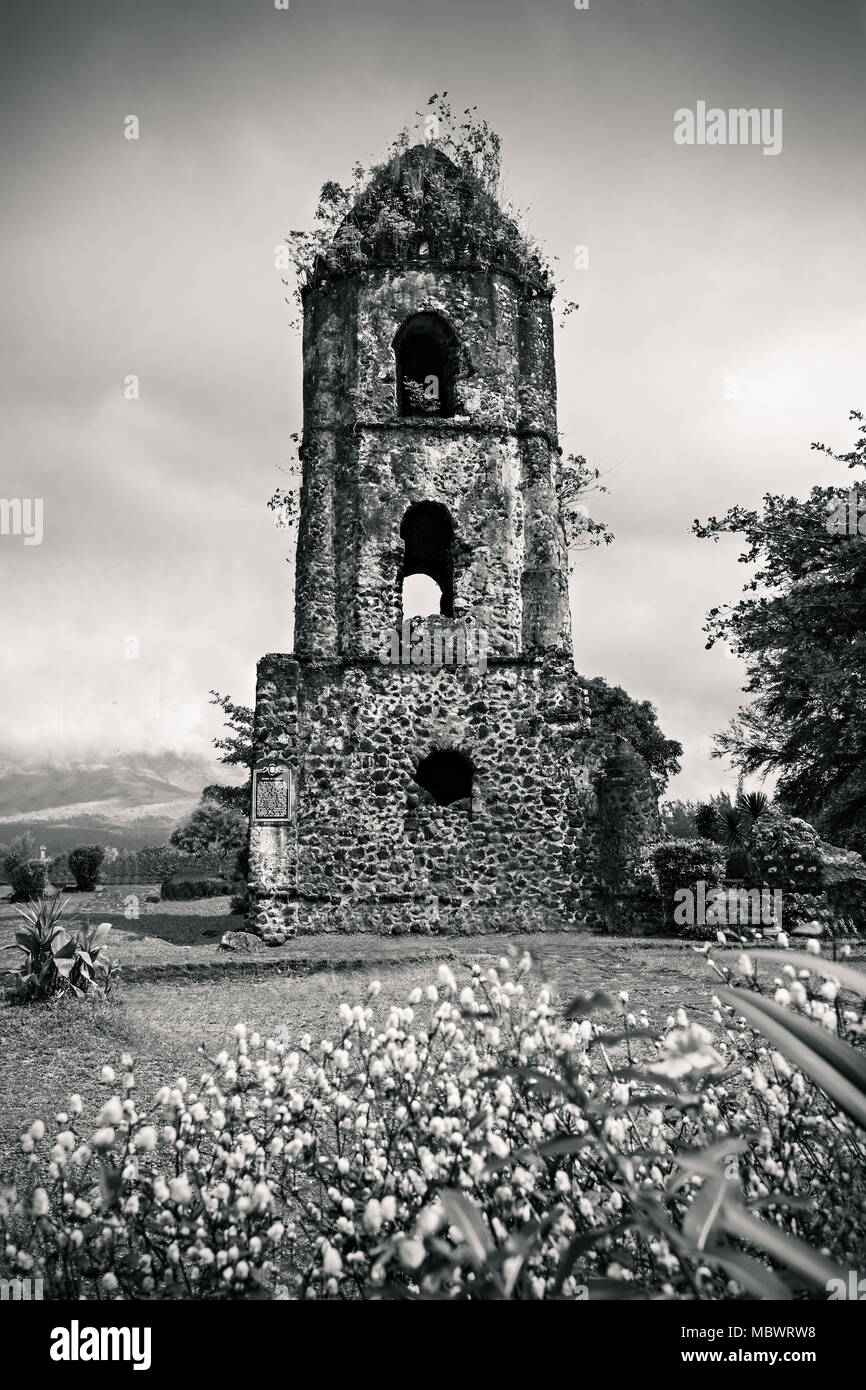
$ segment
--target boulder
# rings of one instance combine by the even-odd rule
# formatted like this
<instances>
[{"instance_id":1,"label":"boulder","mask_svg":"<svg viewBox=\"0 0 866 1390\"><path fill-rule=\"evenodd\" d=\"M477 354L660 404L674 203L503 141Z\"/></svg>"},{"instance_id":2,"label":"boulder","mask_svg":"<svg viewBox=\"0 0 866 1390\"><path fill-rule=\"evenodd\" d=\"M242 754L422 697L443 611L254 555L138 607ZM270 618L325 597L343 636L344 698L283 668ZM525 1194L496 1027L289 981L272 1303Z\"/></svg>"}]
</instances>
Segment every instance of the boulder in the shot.
<instances>
[{"instance_id":1,"label":"boulder","mask_svg":"<svg viewBox=\"0 0 866 1390\"><path fill-rule=\"evenodd\" d=\"M219 948L245 954L257 952L265 947L261 938L254 933L241 931L228 931L223 934Z\"/></svg>"}]
</instances>

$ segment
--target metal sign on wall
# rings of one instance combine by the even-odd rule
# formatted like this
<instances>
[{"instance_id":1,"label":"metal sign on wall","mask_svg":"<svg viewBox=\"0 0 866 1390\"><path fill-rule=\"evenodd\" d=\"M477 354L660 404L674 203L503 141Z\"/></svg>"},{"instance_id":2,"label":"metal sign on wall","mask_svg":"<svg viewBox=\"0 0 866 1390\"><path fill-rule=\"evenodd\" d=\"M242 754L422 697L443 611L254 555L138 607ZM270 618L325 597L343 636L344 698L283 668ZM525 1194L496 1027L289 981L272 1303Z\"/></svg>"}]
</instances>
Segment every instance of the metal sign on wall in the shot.
<instances>
[{"instance_id":1,"label":"metal sign on wall","mask_svg":"<svg viewBox=\"0 0 866 1390\"><path fill-rule=\"evenodd\" d=\"M278 759L266 758L259 761L254 768L252 793L253 811L253 820L258 823L271 824L282 824L291 822L294 817L296 782L294 770Z\"/></svg>"}]
</instances>

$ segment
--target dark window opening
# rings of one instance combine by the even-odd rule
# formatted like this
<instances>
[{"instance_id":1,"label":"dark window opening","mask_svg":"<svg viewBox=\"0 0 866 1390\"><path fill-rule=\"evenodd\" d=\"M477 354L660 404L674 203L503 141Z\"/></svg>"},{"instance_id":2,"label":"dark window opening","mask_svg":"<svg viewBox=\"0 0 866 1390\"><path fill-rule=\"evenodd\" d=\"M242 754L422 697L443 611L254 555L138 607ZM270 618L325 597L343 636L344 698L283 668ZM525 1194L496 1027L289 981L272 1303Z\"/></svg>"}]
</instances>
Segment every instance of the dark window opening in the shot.
<instances>
[{"instance_id":1,"label":"dark window opening","mask_svg":"<svg viewBox=\"0 0 866 1390\"><path fill-rule=\"evenodd\" d=\"M440 749L432 752L419 763L415 775L415 781L432 795L438 805L445 806L472 796L473 776L472 764L464 754L452 749Z\"/></svg>"},{"instance_id":2,"label":"dark window opening","mask_svg":"<svg viewBox=\"0 0 866 1390\"><path fill-rule=\"evenodd\" d=\"M443 504L431 502L419 502L411 506L404 515L400 530L404 543L404 558L401 587L406 597L406 581L413 576L424 575L433 581L440 591L439 613L447 617L453 617L453 550L454 532L450 514ZM404 609L403 618L415 616Z\"/></svg>"},{"instance_id":3,"label":"dark window opening","mask_svg":"<svg viewBox=\"0 0 866 1390\"><path fill-rule=\"evenodd\" d=\"M399 412L401 416L453 416L455 407L454 388L458 371L459 347L453 331L445 321L431 313L421 313L413 316L404 323L394 340Z\"/></svg>"}]
</instances>

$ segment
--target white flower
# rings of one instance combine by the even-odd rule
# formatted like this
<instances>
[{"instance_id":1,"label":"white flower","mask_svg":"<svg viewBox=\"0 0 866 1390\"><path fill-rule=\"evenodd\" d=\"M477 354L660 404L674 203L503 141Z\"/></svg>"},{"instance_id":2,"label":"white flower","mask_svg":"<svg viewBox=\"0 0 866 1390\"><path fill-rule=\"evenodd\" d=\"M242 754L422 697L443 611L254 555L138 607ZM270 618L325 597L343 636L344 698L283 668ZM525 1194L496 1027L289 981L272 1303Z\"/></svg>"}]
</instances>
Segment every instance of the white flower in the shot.
<instances>
[{"instance_id":1,"label":"white flower","mask_svg":"<svg viewBox=\"0 0 866 1390\"><path fill-rule=\"evenodd\" d=\"M328 1244L326 1244L323 1257L323 1270L327 1275L338 1276L341 1274L343 1266L341 1257L338 1251Z\"/></svg>"},{"instance_id":2,"label":"white flower","mask_svg":"<svg viewBox=\"0 0 866 1390\"><path fill-rule=\"evenodd\" d=\"M101 1069L100 1076L101 1081L108 1083L114 1082L115 1078L115 1071L111 1066L106 1065Z\"/></svg>"},{"instance_id":3,"label":"white flower","mask_svg":"<svg viewBox=\"0 0 866 1390\"><path fill-rule=\"evenodd\" d=\"M264 1181L260 1181L255 1187L252 1194L254 1205L260 1210L264 1210L271 1206L274 1200L272 1191Z\"/></svg>"},{"instance_id":4,"label":"white flower","mask_svg":"<svg viewBox=\"0 0 866 1390\"><path fill-rule=\"evenodd\" d=\"M381 980L375 979L370 982L367 993L373 997L378 996L381 990Z\"/></svg>"},{"instance_id":5,"label":"white flower","mask_svg":"<svg viewBox=\"0 0 866 1390\"><path fill-rule=\"evenodd\" d=\"M404 1267L410 1269L416 1269L422 1264L425 1257L425 1248L421 1240L411 1239L405 1239L399 1245L399 1258Z\"/></svg>"},{"instance_id":6,"label":"white flower","mask_svg":"<svg viewBox=\"0 0 866 1390\"><path fill-rule=\"evenodd\" d=\"M97 1130L92 1137L92 1144L98 1149L106 1149L112 1146L115 1140L115 1132L113 1128L109 1127L104 1127Z\"/></svg>"},{"instance_id":7,"label":"white flower","mask_svg":"<svg viewBox=\"0 0 866 1390\"><path fill-rule=\"evenodd\" d=\"M182 1175L169 1179L169 1187L172 1199L181 1204L190 1202L193 1197L193 1192L188 1178L183 1173Z\"/></svg>"},{"instance_id":8,"label":"white flower","mask_svg":"<svg viewBox=\"0 0 866 1390\"><path fill-rule=\"evenodd\" d=\"M438 976L439 983L450 991L456 991L457 987L455 976L447 964L443 963L439 965Z\"/></svg>"},{"instance_id":9,"label":"white flower","mask_svg":"<svg viewBox=\"0 0 866 1390\"><path fill-rule=\"evenodd\" d=\"M30 1126L28 1132L31 1138L38 1141L42 1140L45 1135L45 1126L42 1120L35 1120Z\"/></svg>"},{"instance_id":10,"label":"white flower","mask_svg":"<svg viewBox=\"0 0 866 1390\"><path fill-rule=\"evenodd\" d=\"M366 1229L373 1235L377 1234L381 1227L383 1218L381 1205L377 1198L370 1198L366 1205L363 1218L363 1223Z\"/></svg>"},{"instance_id":11,"label":"white flower","mask_svg":"<svg viewBox=\"0 0 866 1390\"><path fill-rule=\"evenodd\" d=\"M116 1126L122 1123L123 1117L123 1108L119 1097L115 1095L105 1102L96 1121L99 1126Z\"/></svg>"},{"instance_id":12,"label":"white flower","mask_svg":"<svg viewBox=\"0 0 866 1390\"><path fill-rule=\"evenodd\" d=\"M754 966L749 956L743 951L739 956L737 961L736 968L738 973L747 977L751 977L754 972Z\"/></svg>"}]
</instances>

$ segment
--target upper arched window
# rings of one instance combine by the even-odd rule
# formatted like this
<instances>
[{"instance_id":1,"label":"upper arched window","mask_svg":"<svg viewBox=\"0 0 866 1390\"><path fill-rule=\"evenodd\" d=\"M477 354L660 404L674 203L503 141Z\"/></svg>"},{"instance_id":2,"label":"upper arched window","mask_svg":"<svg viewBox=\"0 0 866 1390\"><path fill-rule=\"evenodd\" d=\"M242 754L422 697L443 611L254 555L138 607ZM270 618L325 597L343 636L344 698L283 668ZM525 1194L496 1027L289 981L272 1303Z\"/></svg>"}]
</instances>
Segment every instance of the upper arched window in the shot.
<instances>
[{"instance_id":1,"label":"upper arched window","mask_svg":"<svg viewBox=\"0 0 866 1390\"><path fill-rule=\"evenodd\" d=\"M455 408L454 390L459 367L460 351L456 336L446 321L434 313L425 312L414 315L403 324L394 340L396 360L397 392L399 412L401 416L453 416Z\"/></svg>"}]
</instances>

